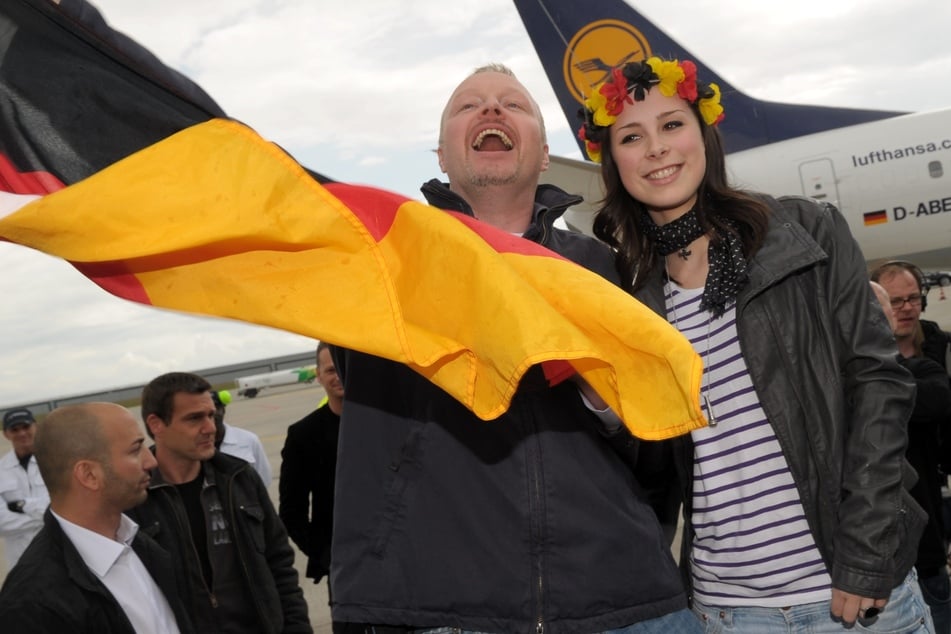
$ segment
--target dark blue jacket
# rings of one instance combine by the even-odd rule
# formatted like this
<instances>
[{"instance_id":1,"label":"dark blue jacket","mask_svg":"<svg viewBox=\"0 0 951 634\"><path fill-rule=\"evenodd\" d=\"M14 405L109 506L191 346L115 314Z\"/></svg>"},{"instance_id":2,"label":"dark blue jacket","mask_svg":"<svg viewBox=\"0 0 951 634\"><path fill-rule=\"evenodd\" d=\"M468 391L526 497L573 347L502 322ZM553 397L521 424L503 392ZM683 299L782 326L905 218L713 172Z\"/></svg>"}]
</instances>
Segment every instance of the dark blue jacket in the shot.
<instances>
[{"instance_id":1,"label":"dark blue jacket","mask_svg":"<svg viewBox=\"0 0 951 634\"><path fill-rule=\"evenodd\" d=\"M550 388L537 367L524 377L506 414L491 422L482 421L458 402L406 366L352 351L336 350L337 368L344 382L345 402L340 429L331 571L334 620L415 627L448 626L486 632L598 632L658 617L687 606L676 565L655 515L641 497L630 468L606 440L572 382ZM525 235L615 282L613 258L606 246L588 237L555 228L552 224L568 205L581 199L544 185L538 191L534 222ZM428 200L436 206L468 212L468 206L435 180L423 188Z\"/></svg>"}]
</instances>

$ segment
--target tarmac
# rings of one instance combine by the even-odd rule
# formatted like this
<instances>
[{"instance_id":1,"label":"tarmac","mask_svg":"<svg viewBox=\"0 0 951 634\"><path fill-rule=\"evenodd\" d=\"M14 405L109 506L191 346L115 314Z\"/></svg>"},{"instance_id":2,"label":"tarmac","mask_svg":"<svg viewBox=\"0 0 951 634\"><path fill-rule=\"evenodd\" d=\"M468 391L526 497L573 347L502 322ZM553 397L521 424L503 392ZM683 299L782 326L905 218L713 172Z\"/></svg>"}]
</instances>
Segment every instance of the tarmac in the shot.
<instances>
[{"instance_id":1,"label":"tarmac","mask_svg":"<svg viewBox=\"0 0 951 634\"><path fill-rule=\"evenodd\" d=\"M278 478L281 462L280 452L284 443L287 427L313 410L324 396L324 390L317 383L311 384L286 386L265 389L255 398L236 398L227 408L226 423L253 431L261 438L273 470L274 477L268 488L276 508L278 500ZM295 565L301 578L301 586L308 604L311 621L317 634L328 634L332 633L330 612L328 604L326 579L317 584L303 576L306 560L295 547ZM927 309L923 317L938 322L946 330L951 330L951 287L943 289L935 288L929 293ZM3 540L0 538L0 562L3 562ZM138 419L140 413L137 407L131 409ZM5 572L0 570L0 584L5 577ZM674 554L679 550L675 542Z\"/></svg>"}]
</instances>

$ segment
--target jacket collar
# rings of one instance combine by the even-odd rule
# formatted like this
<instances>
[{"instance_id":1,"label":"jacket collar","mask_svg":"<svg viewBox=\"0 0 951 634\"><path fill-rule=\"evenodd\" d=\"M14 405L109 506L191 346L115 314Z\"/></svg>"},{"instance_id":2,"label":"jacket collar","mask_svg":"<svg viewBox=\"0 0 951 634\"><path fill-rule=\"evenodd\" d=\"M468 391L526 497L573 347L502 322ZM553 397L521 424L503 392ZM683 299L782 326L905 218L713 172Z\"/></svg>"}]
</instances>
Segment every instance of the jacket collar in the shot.
<instances>
[{"instance_id":1,"label":"jacket collar","mask_svg":"<svg viewBox=\"0 0 951 634\"><path fill-rule=\"evenodd\" d=\"M216 472L226 478L249 464L244 461L222 453L217 450L212 458L201 463L204 480L202 488L215 485L216 477ZM151 478L149 489L152 489L163 486L173 486L164 480L158 467L152 469L150 474ZM155 454L155 445L149 448Z\"/></svg>"},{"instance_id":2,"label":"jacket collar","mask_svg":"<svg viewBox=\"0 0 951 634\"><path fill-rule=\"evenodd\" d=\"M767 235L761 247L748 263L749 282L738 293L738 308L742 308L751 299L777 282L796 272L809 267L828 258L827 254L805 229L787 213L780 202L771 197L764 196L763 200L768 204L771 210ZM654 267L646 286L637 292L638 298L660 315L665 315L663 267Z\"/></svg>"},{"instance_id":3,"label":"jacket collar","mask_svg":"<svg viewBox=\"0 0 951 634\"><path fill-rule=\"evenodd\" d=\"M582 196L570 194L553 185L547 184L537 186L531 224L523 236L530 239L535 235L549 234L555 220L563 215L568 208L583 201ZM460 196L449 188L449 184L442 182L438 179L432 179L422 185L421 191L429 204L442 209L463 213L470 216L474 216L471 206Z\"/></svg>"}]
</instances>

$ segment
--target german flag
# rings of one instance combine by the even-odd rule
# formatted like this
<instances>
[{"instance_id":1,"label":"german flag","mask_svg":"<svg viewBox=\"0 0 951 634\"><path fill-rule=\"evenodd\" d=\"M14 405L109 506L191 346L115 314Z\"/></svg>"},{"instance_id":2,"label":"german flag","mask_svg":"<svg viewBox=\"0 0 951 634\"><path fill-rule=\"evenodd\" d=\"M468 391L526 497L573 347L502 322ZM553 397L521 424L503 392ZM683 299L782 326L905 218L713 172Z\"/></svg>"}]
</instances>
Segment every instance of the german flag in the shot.
<instances>
[{"instance_id":1,"label":"german flag","mask_svg":"<svg viewBox=\"0 0 951 634\"><path fill-rule=\"evenodd\" d=\"M887 223L888 219L886 210L876 210L878 211L868 212L863 214L864 225L867 226Z\"/></svg>"},{"instance_id":2,"label":"german flag","mask_svg":"<svg viewBox=\"0 0 951 634\"><path fill-rule=\"evenodd\" d=\"M704 425L699 403L701 363L687 341L663 319L605 280L541 247L461 215L445 212L382 190L338 183L300 167L289 155L242 124L229 119L206 93L130 40L110 30L96 11L80 0L64 0L58 7L43 0L5 0L0 11L0 139L1 237L65 259L102 288L119 297L164 308L243 320L296 332L410 365L486 420L503 414L523 374L535 363L569 364L589 381L639 437L660 440Z\"/></svg>"}]
</instances>

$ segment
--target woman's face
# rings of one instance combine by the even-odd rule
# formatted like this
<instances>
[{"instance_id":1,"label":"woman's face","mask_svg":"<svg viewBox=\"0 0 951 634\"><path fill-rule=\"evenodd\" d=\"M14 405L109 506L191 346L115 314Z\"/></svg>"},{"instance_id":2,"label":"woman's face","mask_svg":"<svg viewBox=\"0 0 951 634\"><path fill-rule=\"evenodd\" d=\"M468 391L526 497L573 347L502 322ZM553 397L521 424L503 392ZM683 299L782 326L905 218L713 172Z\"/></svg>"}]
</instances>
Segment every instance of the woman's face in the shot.
<instances>
[{"instance_id":1,"label":"woman's face","mask_svg":"<svg viewBox=\"0 0 951 634\"><path fill-rule=\"evenodd\" d=\"M697 199L697 192L706 170L705 151L700 124L687 102L678 96L666 97L656 88L648 93L645 100L627 104L610 129L610 147L624 187L631 196L642 203L654 214L654 221L659 224L671 222L691 209Z\"/></svg>"}]
</instances>

